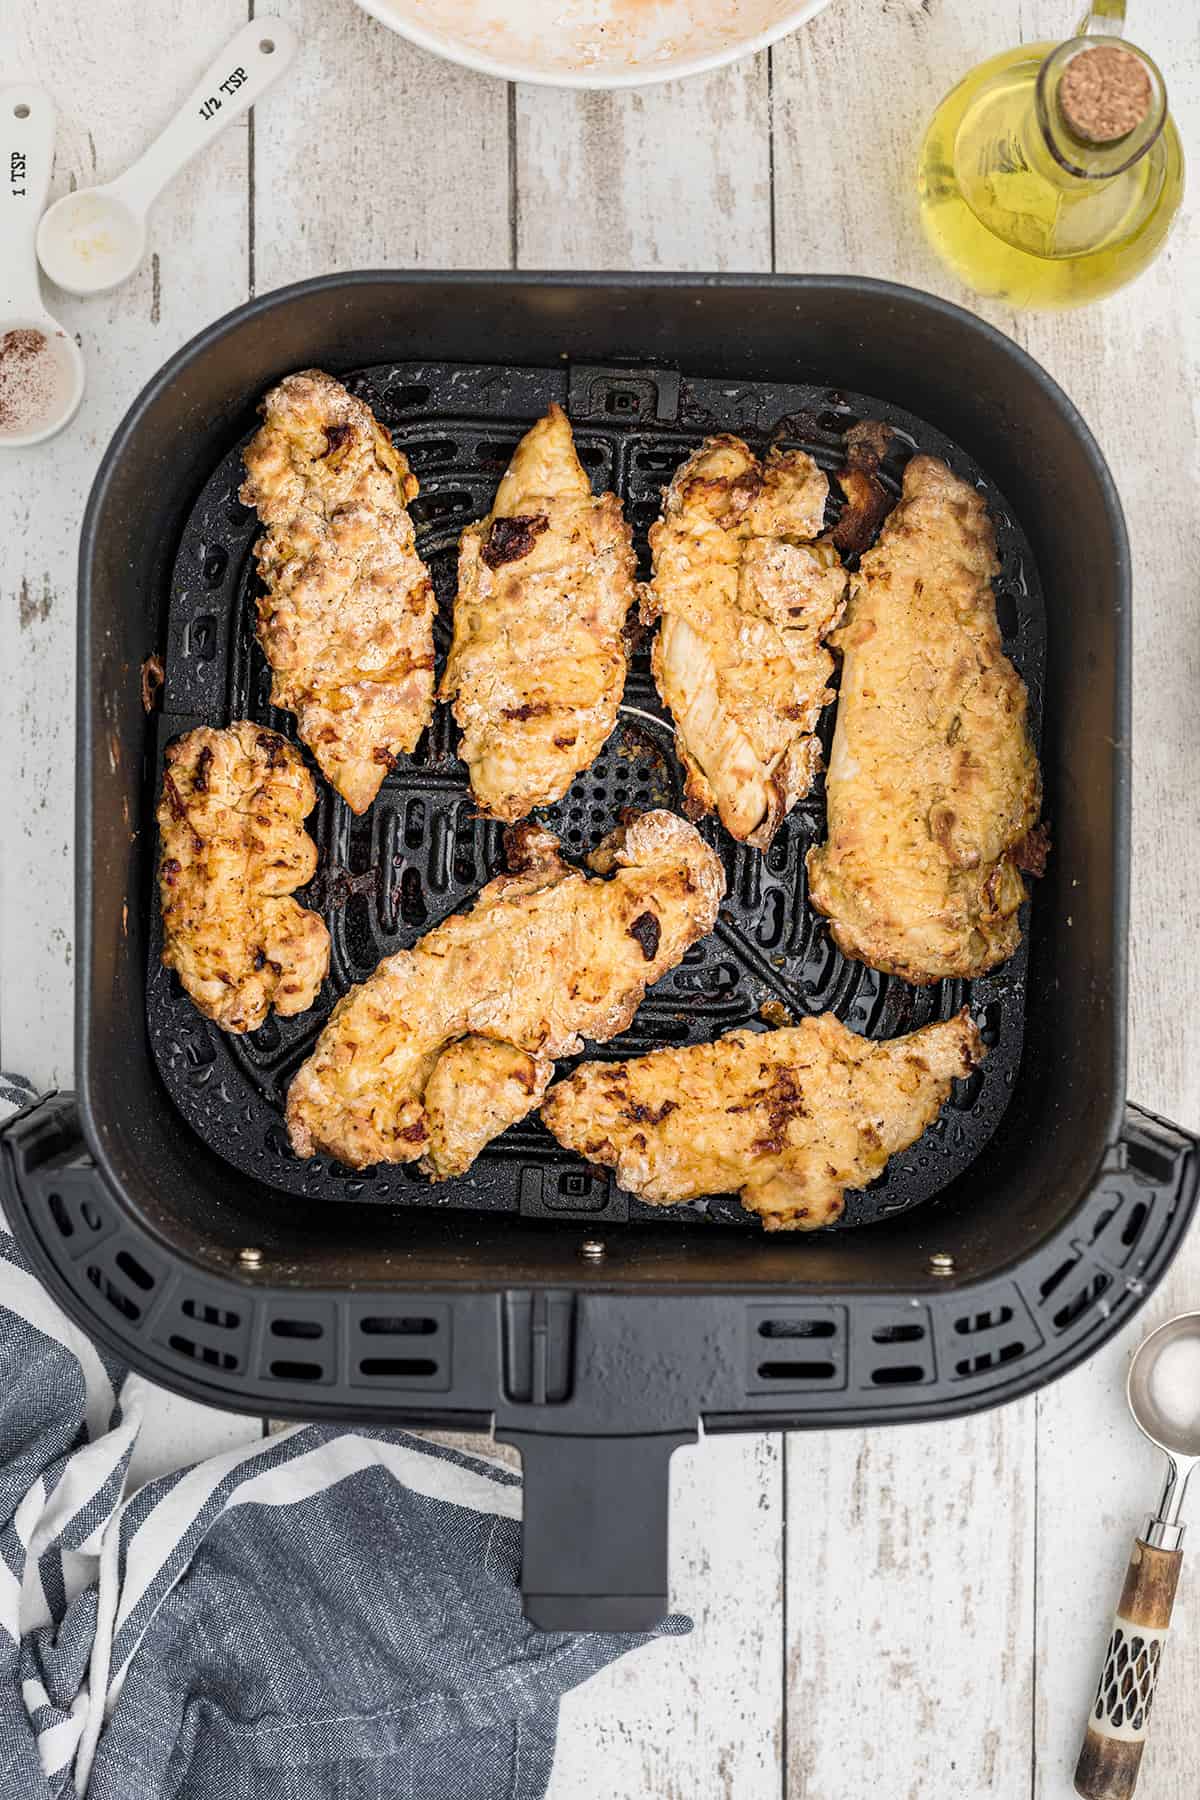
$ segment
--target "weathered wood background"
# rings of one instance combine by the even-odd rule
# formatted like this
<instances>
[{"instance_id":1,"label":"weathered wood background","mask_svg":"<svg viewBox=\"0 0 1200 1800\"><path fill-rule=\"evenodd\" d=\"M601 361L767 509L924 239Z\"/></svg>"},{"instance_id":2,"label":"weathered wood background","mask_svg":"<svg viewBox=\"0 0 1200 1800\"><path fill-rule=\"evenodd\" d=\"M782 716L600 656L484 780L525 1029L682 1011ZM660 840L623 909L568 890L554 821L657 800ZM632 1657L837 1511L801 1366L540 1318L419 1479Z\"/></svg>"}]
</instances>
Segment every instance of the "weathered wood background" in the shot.
<instances>
[{"instance_id":1,"label":"weathered wood background","mask_svg":"<svg viewBox=\"0 0 1200 1800\"><path fill-rule=\"evenodd\" d=\"M926 252L916 223L912 169L920 129L943 90L984 54L1071 27L1080 0L843 0L774 51L707 78L616 96L505 87L417 53L342 0L277 0L305 43L297 69L157 207L146 266L115 296L57 306L85 346L90 390L72 432L37 452L0 461L0 1059L44 1084L71 1082L74 565L81 510L99 453L142 381L191 333L250 294L317 272L368 265L843 270L890 276L964 299ZM715 1440L675 1459L673 1591L697 1630L628 1659L567 1699L553 1799L652 1796L657 1800L975 1800L1063 1800L1131 1530L1151 1500L1158 1470L1124 1417L1120 1388L1131 1343L1147 1325L1200 1300L1200 1248L1194 1243L1134 1330L1042 1396L973 1420L928 1428ZM1194 1127L1200 1126L1200 417L1200 240L1190 208L1163 258L1135 288L1088 312L1051 318L982 308L1041 360L1077 400L1110 458L1130 519L1137 570L1131 1096ZM14 0L0 15L0 79L33 74L52 86L61 112L55 192L117 173L143 146L218 44L245 19L247 0L160 0L149 10L106 0ZM1185 1577L1141 1788L1148 1800L1182 1800L1200 1787L1200 1611ZM1140 4L1132 25L1165 71L1186 144L1200 146L1200 37L1192 4ZM163 1397L144 1467L166 1466L240 1437L252 1426Z\"/></svg>"}]
</instances>

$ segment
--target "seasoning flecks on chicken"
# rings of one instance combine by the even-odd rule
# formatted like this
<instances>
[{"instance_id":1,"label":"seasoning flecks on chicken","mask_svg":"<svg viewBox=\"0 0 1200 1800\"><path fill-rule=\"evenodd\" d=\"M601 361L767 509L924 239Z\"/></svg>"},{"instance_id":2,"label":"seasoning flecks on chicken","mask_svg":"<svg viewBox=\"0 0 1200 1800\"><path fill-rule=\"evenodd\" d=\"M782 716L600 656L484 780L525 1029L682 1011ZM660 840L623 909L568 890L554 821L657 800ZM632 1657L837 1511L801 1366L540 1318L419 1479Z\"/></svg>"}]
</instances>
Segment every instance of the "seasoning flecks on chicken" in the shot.
<instances>
[{"instance_id":1,"label":"seasoning flecks on chicken","mask_svg":"<svg viewBox=\"0 0 1200 1800\"><path fill-rule=\"evenodd\" d=\"M302 1012L312 1005L329 964L329 935L321 919L289 896L314 876L318 850L301 823L317 801L313 781L298 752L282 738L245 720L223 729L197 728L169 745L157 815L160 843L158 876L164 933L163 964L175 970L196 1007L223 1030L240 1034L260 1027L273 1006L281 1016Z\"/></svg>"},{"instance_id":2,"label":"seasoning flecks on chicken","mask_svg":"<svg viewBox=\"0 0 1200 1800\"><path fill-rule=\"evenodd\" d=\"M915 1142L948 1099L953 1079L969 1075L986 1054L978 1033L965 1010L958 1016L891 1041L873 1042L850 1032L831 1012L767 1034L740 1029L712 1042L660 1051L622 1063L587 1062L549 1092L541 1108L544 1123L563 1146L615 1171L619 1186L650 1204L666 1205L724 1193L738 1193L745 1208L760 1215L767 1231L816 1229L834 1222L843 1211L845 1190L862 1188L882 1172L891 1156Z\"/></svg>"},{"instance_id":3,"label":"seasoning flecks on chicken","mask_svg":"<svg viewBox=\"0 0 1200 1800\"><path fill-rule=\"evenodd\" d=\"M807 793L820 764L816 728L822 708L834 697L827 684L834 666L824 641L842 613L847 579L833 544L813 542L822 530L829 480L805 452L773 450L762 462L735 436L710 437L678 471L665 493L663 514L650 533L654 573L643 606L643 618L662 620L651 656L656 685L675 722L677 749L687 772L687 801L694 812L716 810L731 835L765 850L791 807Z\"/></svg>"},{"instance_id":4,"label":"seasoning flecks on chicken","mask_svg":"<svg viewBox=\"0 0 1200 1800\"><path fill-rule=\"evenodd\" d=\"M372 976L340 1001L288 1093L287 1116L293 1147L304 1157L323 1149L351 1167L418 1160L435 1180L464 1172L493 1136L537 1107L552 1073L552 1059L578 1052L585 1037L603 1042L627 1026L643 996L714 925L725 885L720 860L691 826L671 813L656 811L633 816L599 845L588 863L607 879L595 879L560 859L556 838L536 825L517 826L506 836L510 870L484 886L470 911L445 920L411 948L385 959Z\"/></svg>"},{"instance_id":5,"label":"seasoning flecks on chicken","mask_svg":"<svg viewBox=\"0 0 1200 1800\"><path fill-rule=\"evenodd\" d=\"M614 728L628 668L623 626L636 594L632 536L615 494L593 495L565 413L555 404L518 444L488 517L466 529L461 538L453 643L438 697L452 701L474 797L484 813L510 823L561 798L575 775L592 764Z\"/></svg>"},{"instance_id":6,"label":"seasoning flecks on chicken","mask_svg":"<svg viewBox=\"0 0 1200 1800\"><path fill-rule=\"evenodd\" d=\"M258 599L258 638L273 672L271 702L296 713L300 738L310 748L322 771L356 814L369 807L396 755L411 751L432 716L434 675L432 624L436 602L427 569L417 554L408 504L418 493L417 481L368 406L323 371L309 370L286 377L263 402L264 423L246 449L242 501L256 508L266 531L257 546L258 569L265 590Z\"/></svg>"},{"instance_id":7,"label":"seasoning flecks on chicken","mask_svg":"<svg viewBox=\"0 0 1200 1800\"><path fill-rule=\"evenodd\" d=\"M1039 872L1045 853L1044 833L1036 829L1041 801L1039 769L1026 726L1027 694L1022 681L1003 652L990 580L998 571L995 538L982 495L939 460L918 455L906 466L902 497L853 579L845 619L832 640L844 655L838 709L827 781L828 841L809 852L810 895L844 954L917 984L979 976L1011 955L1020 939L1018 909L1026 894L1021 868Z\"/></svg>"}]
</instances>

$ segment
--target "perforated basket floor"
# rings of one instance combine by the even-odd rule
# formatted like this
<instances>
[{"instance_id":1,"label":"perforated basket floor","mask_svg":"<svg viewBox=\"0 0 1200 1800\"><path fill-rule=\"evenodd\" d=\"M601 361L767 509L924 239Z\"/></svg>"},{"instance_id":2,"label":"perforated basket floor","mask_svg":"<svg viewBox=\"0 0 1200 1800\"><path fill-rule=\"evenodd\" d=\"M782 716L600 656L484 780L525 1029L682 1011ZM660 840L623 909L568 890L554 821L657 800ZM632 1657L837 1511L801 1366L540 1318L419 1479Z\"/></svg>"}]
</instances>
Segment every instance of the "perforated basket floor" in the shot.
<instances>
[{"instance_id":1,"label":"perforated basket floor","mask_svg":"<svg viewBox=\"0 0 1200 1800\"><path fill-rule=\"evenodd\" d=\"M331 972L312 1011L232 1039L201 1018L161 962L156 899L147 978L147 1025L157 1068L183 1119L228 1164L277 1188L318 1198L508 1211L561 1218L745 1225L748 1217L731 1197L654 1210L620 1192L610 1176L565 1153L534 1119L493 1142L466 1178L432 1186L411 1166L354 1172L322 1156L304 1163L290 1152L283 1120L283 1095L337 999L386 957L463 905L503 864L501 827L475 817L449 711L440 707L429 733L388 778L373 808L357 820L318 776L319 805L307 823L322 858L314 883L297 897L324 915L332 938ZM896 433L884 476L894 488L914 448L940 455L986 493L999 544L998 612L1006 649L1028 684L1034 735L1041 735L1045 617L1031 550L1002 498L970 458L922 421L874 399L809 387L694 380L665 371L392 364L344 377L392 431L422 483L412 510L438 593L438 666L447 652L459 531L486 512L518 436L555 399L567 408L595 488L617 491L633 524L643 575L649 574L646 536L673 470L710 431L734 430L761 449L770 439L804 447L831 473L841 464L844 431L860 418L885 419ZM842 1230L927 1200L977 1158L1005 1110L1019 1060L1024 1019L1025 948L992 977L920 990L842 958L807 899L804 854L823 835L824 795L820 781L765 854L737 845L711 820L701 828L725 859L729 890L716 930L649 994L628 1032L585 1054L617 1058L761 1023L765 1003L780 1002L793 1018L830 1009L855 1031L884 1039L971 1006L990 1051L982 1069L956 1089L940 1120L865 1192L849 1196ZM257 519L238 499L244 438L211 475L187 523L176 558L170 596L158 749L192 725L249 717L296 739L293 717L268 706L269 672L253 636ZM634 658L619 727L596 763L544 817L570 855L582 857L629 806L681 806L682 778L644 649Z\"/></svg>"}]
</instances>

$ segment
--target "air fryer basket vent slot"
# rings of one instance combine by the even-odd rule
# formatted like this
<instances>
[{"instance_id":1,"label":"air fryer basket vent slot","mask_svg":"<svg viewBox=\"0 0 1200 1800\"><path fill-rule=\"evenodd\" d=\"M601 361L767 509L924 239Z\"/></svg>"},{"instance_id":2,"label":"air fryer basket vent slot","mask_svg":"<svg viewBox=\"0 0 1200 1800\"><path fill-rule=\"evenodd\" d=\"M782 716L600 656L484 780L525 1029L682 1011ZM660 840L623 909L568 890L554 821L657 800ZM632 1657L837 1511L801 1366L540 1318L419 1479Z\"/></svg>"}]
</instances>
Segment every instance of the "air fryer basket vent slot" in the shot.
<instances>
[{"instance_id":1,"label":"air fryer basket vent slot","mask_svg":"<svg viewBox=\"0 0 1200 1800\"><path fill-rule=\"evenodd\" d=\"M375 1357L361 1359L358 1366L360 1374L369 1378L409 1380L413 1378L426 1378L438 1374L438 1365L435 1360L427 1358L397 1358Z\"/></svg>"},{"instance_id":2,"label":"air fryer basket vent slot","mask_svg":"<svg viewBox=\"0 0 1200 1800\"><path fill-rule=\"evenodd\" d=\"M269 1364L269 1371L272 1377L285 1382L299 1381L304 1382L318 1381L325 1378L325 1370L323 1365L316 1362L291 1359L276 1359Z\"/></svg>"},{"instance_id":3,"label":"air fryer basket vent slot","mask_svg":"<svg viewBox=\"0 0 1200 1800\"><path fill-rule=\"evenodd\" d=\"M58 1229L64 1238L73 1237L75 1230L75 1225L61 1194L53 1191L47 1198L48 1209Z\"/></svg>"},{"instance_id":4,"label":"air fryer basket vent slot","mask_svg":"<svg viewBox=\"0 0 1200 1800\"><path fill-rule=\"evenodd\" d=\"M771 1361L760 1364L758 1368L759 1378L766 1380L782 1380L797 1382L833 1380L837 1372L836 1365L832 1362L793 1360L789 1361Z\"/></svg>"},{"instance_id":5,"label":"air fryer basket vent slot","mask_svg":"<svg viewBox=\"0 0 1200 1800\"><path fill-rule=\"evenodd\" d=\"M599 1223L746 1226L746 1214L729 1196L666 1210L648 1208L561 1150L535 1120L524 1121L490 1146L466 1180L431 1188L413 1167L350 1171L323 1157L304 1163L290 1153L282 1118L285 1089L337 998L394 951L464 904L503 863L502 829L474 816L448 710L442 707L415 752L390 773L370 813L356 820L324 784L308 827L320 847L320 871L302 899L322 910L332 934L332 972L313 1011L235 1040L203 1021L162 966L156 908L148 951L147 1018L155 1061L175 1105L194 1130L238 1171L286 1192L334 1201L428 1204ZM458 533L467 520L485 514L514 443L552 399L567 403L593 484L619 492L634 527L642 574L648 573L647 529L658 513L662 486L709 431L737 430L762 449L773 438L804 447L830 472L842 462L845 430L859 417L883 417L898 428L883 476L895 489L912 445L943 456L986 490L998 529L1006 645L1029 685L1034 731L1040 719L1045 647L1041 588L1028 546L1002 497L959 449L915 417L879 402L818 387L692 379L664 369L494 369L484 366L407 364L365 369L347 378L410 456L423 487L412 509L440 602L435 635L440 661L448 649ZM1021 1053L1026 950L989 978L919 990L844 960L808 904L803 859L824 828L821 785L789 818L766 856L733 843L709 821L702 827L725 859L730 890L716 932L655 988L626 1033L591 1053L613 1058L710 1037L736 1026L760 1025L768 1001L795 1019L830 1008L853 1029L874 1037L894 1037L970 1004L991 1047L982 1071L956 1086L945 1114L864 1193L851 1195L839 1230L918 1205L971 1166L1005 1110ZM294 718L269 706L270 673L253 637L256 519L240 502L241 443L215 469L186 523L175 560L168 607L164 702L157 749L190 725L247 716L296 740ZM683 782L643 647L634 658L619 727L595 764L545 816L570 855L585 855L628 805L681 807Z\"/></svg>"},{"instance_id":6,"label":"air fryer basket vent slot","mask_svg":"<svg viewBox=\"0 0 1200 1800\"><path fill-rule=\"evenodd\" d=\"M757 1328L760 1336L773 1339L800 1338L823 1338L835 1336L837 1328L831 1319L771 1319L762 1321Z\"/></svg>"},{"instance_id":7,"label":"air fryer basket vent slot","mask_svg":"<svg viewBox=\"0 0 1200 1800\"><path fill-rule=\"evenodd\" d=\"M120 1250L115 1257L116 1267L143 1292L151 1290L154 1285L154 1278L137 1260L129 1250Z\"/></svg>"},{"instance_id":8,"label":"air fryer basket vent slot","mask_svg":"<svg viewBox=\"0 0 1200 1800\"><path fill-rule=\"evenodd\" d=\"M1003 1305L992 1311L985 1311L956 1318L954 1329L959 1335L968 1335L980 1332L993 1330L1011 1321L1013 1314L1011 1306Z\"/></svg>"},{"instance_id":9,"label":"air fryer basket vent slot","mask_svg":"<svg viewBox=\"0 0 1200 1800\"><path fill-rule=\"evenodd\" d=\"M87 1279L113 1309L129 1322L134 1323L140 1319L142 1308L99 1265L93 1264L87 1267Z\"/></svg>"},{"instance_id":10,"label":"air fryer basket vent slot","mask_svg":"<svg viewBox=\"0 0 1200 1800\"><path fill-rule=\"evenodd\" d=\"M981 1351L974 1356L961 1359L956 1365L956 1373L960 1376L979 1374L993 1368L1002 1366L1019 1358L1024 1354L1026 1346L1021 1340L1014 1340L993 1351L987 1350Z\"/></svg>"},{"instance_id":11,"label":"air fryer basket vent slot","mask_svg":"<svg viewBox=\"0 0 1200 1800\"><path fill-rule=\"evenodd\" d=\"M168 1339L169 1346L183 1357L226 1372L237 1369L239 1359L231 1353L187 1338L174 1332Z\"/></svg>"},{"instance_id":12,"label":"air fryer basket vent slot","mask_svg":"<svg viewBox=\"0 0 1200 1800\"><path fill-rule=\"evenodd\" d=\"M891 1385L910 1385L927 1379L927 1371L919 1364L897 1364L883 1366L872 1371L871 1380L875 1386Z\"/></svg>"},{"instance_id":13,"label":"air fryer basket vent slot","mask_svg":"<svg viewBox=\"0 0 1200 1800\"><path fill-rule=\"evenodd\" d=\"M1054 1313L1053 1322L1055 1329L1060 1331L1080 1320L1086 1312L1095 1307L1110 1286L1112 1277L1104 1271L1098 1271L1081 1284L1070 1300Z\"/></svg>"},{"instance_id":14,"label":"air fryer basket vent slot","mask_svg":"<svg viewBox=\"0 0 1200 1800\"><path fill-rule=\"evenodd\" d=\"M1121 1233L1121 1242L1128 1248L1135 1244L1149 1215L1149 1205L1143 1201L1139 1201L1130 1208Z\"/></svg>"},{"instance_id":15,"label":"air fryer basket vent slot","mask_svg":"<svg viewBox=\"0 0 1200 1800\"><path fill-rule=\"evenodd\" d=\"M1080 1253L1076 1251L1059 1264L1040 1284L1040 1295L1043 1300L1048 1300L1080 1261Z\"/></svg>"},{"instance_id":16,"label":"air fryer basket vent slot","mask_svg":"<svg viewBox=\"0 0 1200 1800\"><path fill-rule=\"evenodd\" d=\"M181 1302L181 1310L184 1316L204 1325L215 1326L223 1330L233 1330L239 1325L239 1315L233 1311L188 1297Z\"/></svg>"}]
</instances>

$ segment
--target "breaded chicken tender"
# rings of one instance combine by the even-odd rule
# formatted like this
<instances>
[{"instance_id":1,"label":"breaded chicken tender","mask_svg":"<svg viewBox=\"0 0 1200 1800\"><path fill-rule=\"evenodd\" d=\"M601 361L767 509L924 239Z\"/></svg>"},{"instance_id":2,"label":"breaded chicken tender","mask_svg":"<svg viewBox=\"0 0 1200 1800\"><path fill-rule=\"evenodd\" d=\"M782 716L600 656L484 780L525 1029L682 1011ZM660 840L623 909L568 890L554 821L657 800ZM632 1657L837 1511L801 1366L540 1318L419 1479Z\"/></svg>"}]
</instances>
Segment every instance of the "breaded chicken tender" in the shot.
<instances>
[{"instance_id":1,"label":"breaded chicken tender","mask_svg":"<svg viewBox=\"0 0 1200 1800\"><path fill-rule=\"evenodd\" d=\"M662 620L651 655L655 682L676 726L676 746L687 773L686 797L692 813L715 810L731 835L765 850L792 806L807 793L821 762L815 730L823 707L834 697L827 685L834 666L824 641L842 614L847 579L832 542L813 542L822 530L829 480L805 452L774 450L761 462L740 439L727 435L709 438L679 469L664 495L663 515L650 531L654 575L643 606L643 618Z\"/></svg>"},{"instance_id":2,"label":"breaded chicken tender","mask_svg":"<svg viewBox=\"0 0 1200 1800\"><path fill-rule=\"evenodd\" d=\"M901 499L853 578L846 617L832 640L844 658L827 784L828 841L809 852L810 899L830 919L832 936L846 955L917 984L979 976L1010 957L1020 940L1018 909L1027 895L1021 869L1040 874L1046 852L1045 833L1037 829L1041 800L1040 773L1026 723L1026 688L1002 649L991 582L999 569L994 533L982 495L934 457L916 456L906 466Z\"/></svg>"},{"instance_id":3,"label":"breaded chicken tender","mask_svg":"<svg viewBox=\"0 0 1200 1800\"><path fill-rule=\"evenodd\" d=\"M417 480L365 403L319 369L286 377L263 401L264 424L246 448L242 501L257 510L266 531L257 546L258 569L264 589L258 600L257 638L273 671L271 704L296 713L299 733L325 775L356 814L366 811L398 754L411 752L432 716L434 679L433 622L436 599L427 569L416 552L414 527L406 506L418 493Z\"/></svg>"},{"instance_id":4,"label":"breaded chicken tender","mask_svg":"<svg viewBox=\"0 0 1200 1800\"><path fill-rule=\"evenodd\" d=\"M158 875L164 933L163 964L175 970L196 1007L225 1031L238 1034L257 1029L273 1007L281 1015L297 1014L312 1005L329 965L329 934L321 919L289 897L315 874L318 850L301 823L317 801L313 781L298 752L282 738L245 720L223 729L197 728L169 745L157 814L160 848Z\"/></svg>"},{"instance_id":5,"label":"breaded chicken tender","mask_svg":"<svg viewBox=\"0 0 1200 1800\"><path fill-rule=\"evenodd\" d=\"M615 1171L620 1187L653 1205L666 1205L717 1194L736 1192L747 1209L761 1215L766 1230L812 1230L830 1224L842 1213L846 1188L862 1188L882 1172L890 1156L912 1144L933 1120L950 1094L952 1079L969 1075L986 1053L966 1010L958 1016L891 1041L869 1041L850 1032L831 1012L766 1034L738 1029L710 1043L662 1050L622 1063L587 1062L550 1090L542 1106L542 1119L562 1146Z\"/></svg>"},{"instance_id":6,"label":"breaded chicken tender","mask_svg":"<svg viewBox=\"0 0 1200 1800\"><path fill-rule=\"evenodd\" d=\"M518 444L488 516L465 530L461 539L453 642L438 697L452 702L474 797L483 813L511 823L562 797L575 775L592 764L614 728L628 668L623 626L636 594L632 535L615 494L593 495L565 413L555 404Z\"/></svg>"},{"instance_id":7,"label":"breaded chicken tender","mask_svg":"<svg viewBox=\"0 0 1200 1800\"><path fill-rule=\"evenodd\" d=\"M311 1056L294 1078L286 1103L292 1145L301 1157L324 1150L352 1168L417 1160L434 1180L463 1173L492 1137L536 1108L553 1073L553 1059L578 1052L585 1037L603 1042L628 1026L647 988L680 962L688 948L712 929L725 886L721 861L690 824L663 810L632 815L588 859L599 880L562 861L554 835L531 824L512 829L507 838L510 871L485 885L470 911L448 918L409 949L385 959L371 977L338 1002Z\"/></svg>"}]
</instances>

